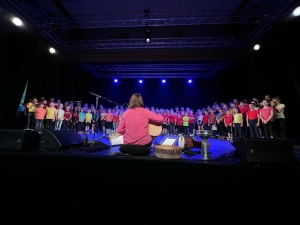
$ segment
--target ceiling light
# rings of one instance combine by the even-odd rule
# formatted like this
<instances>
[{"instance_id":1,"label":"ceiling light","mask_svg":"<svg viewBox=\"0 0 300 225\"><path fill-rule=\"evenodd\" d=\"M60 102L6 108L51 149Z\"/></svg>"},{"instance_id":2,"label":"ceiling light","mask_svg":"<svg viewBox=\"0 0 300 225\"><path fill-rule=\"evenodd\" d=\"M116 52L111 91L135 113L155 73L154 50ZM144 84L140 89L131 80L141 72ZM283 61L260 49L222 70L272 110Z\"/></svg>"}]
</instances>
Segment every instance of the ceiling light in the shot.
<instances>
[{"instance_id":1,"label":"ceiling light","mask_svg":"<svg viewBox=\"0 0 300 225\"><path fill-rule=\"evenodd\" d=\"M23 23L19 18L15 17L12 19L12 22L17 26L22 26L23 24Z\"/></svg>"},{"instance_id":2,"label":"ceiling light","mask_svg":"<svg viewBox=\"0 0 300 225\"><path fill-rule=\"evenodd\" d=\"M260 45L259 44L255 44L257 45L254 45L253 49L254 47L254 50L259 50L260 49Z\"/></svg>"},{"instance_id":3,"label":"ceiling light","mask_svg":"<svg viewBox=\"0 0 300 225\"><path fill-rule=\"evenodd\" d=\"M52 54L56 53L56 51L52 46L50 49L49 47L49 52Z\"/></svg>"},{"instance_id":4,"label":"ceiling light","mask_svg":"<svg viewBox=\"0 0 300 225\"><path fill-rule=\"evenodd\" d=\"M299 16L300 14L300 5L299 7L295 8L293 12L293 16Z\"/></svg>"},{"instance_id":5,"label":"ceiling light","mask_svg":"<svg viewBox=\"0 0 300 225\"><path fill-rule=\"evenodd\" d=\"M151 43L151 27L149 27L148 24L145 28L145 42L147 43Z\"/></svg>"}]
</instances>

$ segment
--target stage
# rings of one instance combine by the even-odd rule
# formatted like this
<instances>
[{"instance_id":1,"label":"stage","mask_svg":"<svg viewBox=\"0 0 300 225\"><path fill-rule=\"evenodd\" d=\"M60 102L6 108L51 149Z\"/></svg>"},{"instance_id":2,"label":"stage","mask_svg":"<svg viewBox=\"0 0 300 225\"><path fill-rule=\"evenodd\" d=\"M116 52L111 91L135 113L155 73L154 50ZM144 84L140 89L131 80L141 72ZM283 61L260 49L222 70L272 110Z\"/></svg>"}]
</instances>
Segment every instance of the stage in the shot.
<instances>
[{"instance_id":1,"label":"stage","mask_svg":"<svg viewBox=\"0 0 300 225\"><path fill-rule=\"evenodd\" d=\"M249 207L269 207L277 209L283 205L287 208L299 203L300 197L300 186L299 182L300 172L299 167L271 166L262 166L246 165L233 156L235 148L228 140L209 139L211 146L209 150L211 154L211 160L204 160L199 153L193 156L182 155L182 159L162 159L154 157L153 148L150 156L129 156L119 154L118 147L112 147L106 150L97 150L97 146L57 151L41 150L23 152L5 151L0 151L1 191L1 201L6 210L43 212L47 211L53 213L78 213L93 212L112 216L117 215L129 220L142 214L148 217L175 217L171 214L205 213L215 210L239 210ZM100 138L98 143L109 145L109 140L105 138ZM297 145L294 150L298 160L300 151ZM93 140L93 134L89 134L89 140ZM94 138L99 138L102 134L97 134ZM199 149L190 150L198 153Z\"/></svg>"}]
</instances>

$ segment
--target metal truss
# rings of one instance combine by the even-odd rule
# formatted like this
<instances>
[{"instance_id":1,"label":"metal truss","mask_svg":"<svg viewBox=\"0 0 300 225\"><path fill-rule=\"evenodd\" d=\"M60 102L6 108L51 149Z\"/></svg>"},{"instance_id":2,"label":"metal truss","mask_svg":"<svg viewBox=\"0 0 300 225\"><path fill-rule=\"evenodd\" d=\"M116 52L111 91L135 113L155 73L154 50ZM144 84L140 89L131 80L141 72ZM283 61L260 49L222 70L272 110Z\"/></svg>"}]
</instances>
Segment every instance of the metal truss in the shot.
<instances>
[{"instance_id":1,"label":"metal truss","mask_svg":"<svg viewBox=\"0 0 300 225\"><path fill-rule=\"evenodd\" d=\"M233 47L247 45L251 45L265 34L273 25L275 20L290 11L297 1L289 0L275 1L273 5L267 8L238 10L234 9L228 10L201 11L187 12L155 13L131 14L123 14L93 15L83 16L61 17L37 16L26 1L12 0L2 0L3 4L18 15L22 15L28 22L37 28L42 35L58 48L63 49L107 49L162 48L213 48ZM106 28L109 27L134 27L147 25L152 26L198 25L203 24L235 24L233 23L244 24L259 24L248 37L242 37L238 36L234 37L193 37L171 38L152 38L151 43L145 43L143 39L123 39L64 41L58 36L56 30L59 29L66 31L73 28L80 29Z\"/></svg>"},{"instance_id":2,"label":"metal truss","mask_svg":"<svg viewBox=\"0 0 300 225\"><path fill-rule=\"evenodd\" d=\"M104 74L102 73L92 72L92 75L96 78L100 78L105 79L103 78L112 79L116 78L121 79L135 79L144 78L142 79L154 78L159 79L164 78L168 79L169 78L212 78L216 76L218 74L215 72L208 72L188 73L180 73L182 72L174 73L158 73L160 74L144 73L134 74L130 73L126 74L114 74L108 73Z\"/></svg>"},{"instance_id":3,"label":"metal truss","mask_svg":"<svg viewBox=\"0 0 300 225\"><path fill-rule=\"evenodd\" d=\"M62 43L62 45L69 49L110 49L143 48L184 48L207 47L205 48L212 47L234 47L239 46L241 41L242 41L247 37L194 37L192 38L152 38L150 43L146 43L144 39L118 39L96 40L87 40L71 41L73 42L67 41Z\"/></svg>"},{"instance_id":4,"label":"metal truss","mask_svg":"<svg viewBox=\"0 0 300 225\"><path fill-rule=\"evenodd\" d=\"M178 70L182 71L186 71L215 70L220 70L225 68L228 64L229 63L203 63L195 64L197 63L191 64L170 64L162 63L148 64L140 63L138 64L124 64L126 65L120 64L109 65L107 64L102 65L96 64L97 65L91 64L86 64L82 65L83 68L91 70L100 71L116 71L114 72L123 71L139 71L137 72L146 71L178 71Z\"/></svg>"},{"instance_id":5,"label":"metal truss","mask_svg":"<svg viewBox=\"0 0 300 225\"><path fill-rule=\"evenodd\" d=\"M276 23L276 19L279 17L285 16L286 14L290 12L290 10L295 8L299 5L299 1L289 0L285 0L281 5L280 9L277 13L270 16L269 17L266 21L266 23L258 23L259 25L259 27L252 32L249 36L248 39L248 43L250 44L254 44L256 40L260 39L263 35L267 33L274 25Z\"/></svg>"},{"instance_id":6,"label":"metal truss","mask_svg":"<svg viewBox=\"0 0 300 225\"><path fill-rule=\"evenodd\" d=\"M51 19L47 17L39 18L38 23L39 26L46 28L54 24L58 27L65 29L79 28L86 29L104 28L113 27L136 27L149 25L150 26L172 26L189 25L212 24L246 23L252 21L254 17L258 20L263 20L267 19L268 12L260 10L252 11L248 10L223 10L207 11L183 12L161 13L137 14L106 14L102 15L78 16L72 17L72 21L67 17L58 17Z\"/></svg>"},{"instance_id":7,"label":"metal truss","mask_svg":"<svg viewBox=\"0 0 300 225\"><path fill-rule=\"evenodd\" d=\"M108 65L106 64L102 65L96 64L98 65L87 64L81 65L84 69L90 72L97 78L148 78L212 78L216 76L219 71L225 69L229 63L202 63L200 64L127 64L123 65L119 64L113 65Z\"/></svg>"}]
</instances>

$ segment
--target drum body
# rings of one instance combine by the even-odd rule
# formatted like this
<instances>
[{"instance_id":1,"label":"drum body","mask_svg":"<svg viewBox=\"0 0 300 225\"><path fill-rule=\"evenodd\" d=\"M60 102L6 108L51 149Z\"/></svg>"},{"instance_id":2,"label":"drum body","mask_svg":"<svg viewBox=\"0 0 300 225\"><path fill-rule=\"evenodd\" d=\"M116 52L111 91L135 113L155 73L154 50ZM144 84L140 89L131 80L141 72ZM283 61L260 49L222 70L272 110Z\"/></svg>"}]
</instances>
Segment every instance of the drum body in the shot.
<instances>
[{"instance_id":1,"label":"drum body","mask_svg":"<svg viewBox=\"0 0 300 225\"><path fill-rule=\"evenodd\" d=\"M212 130L201 130L197 131L197 133L201 138L205 137L203 138L208 138L212 136L213 134Z\"/></svg>"},{"instance_id":2,"label":"drum body","mask_svg":"<svg viewBox=\"0 0 300 225\"><path fill-rule=\"evenodd\" d=\"M154 148L154 156L158 158L171 159L178 159L182 158L182 148L178 146L168 145L156 145Z\"/></svg>"}]
</instances>

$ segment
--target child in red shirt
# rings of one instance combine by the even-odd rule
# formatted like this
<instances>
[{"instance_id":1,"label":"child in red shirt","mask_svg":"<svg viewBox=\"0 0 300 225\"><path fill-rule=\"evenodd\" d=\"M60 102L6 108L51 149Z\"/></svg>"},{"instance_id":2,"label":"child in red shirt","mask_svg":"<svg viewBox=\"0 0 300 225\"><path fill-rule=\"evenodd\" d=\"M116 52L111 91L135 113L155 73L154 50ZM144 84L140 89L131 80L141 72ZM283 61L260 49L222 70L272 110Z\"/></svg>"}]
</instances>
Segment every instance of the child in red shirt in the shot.
<instances>
[{"instance_id":1,"label":"child in red shirt","mask_svg":"<svg viewBox=\"0 0 300 225\"><path fill-rule=\"evenodd\" d=\"M230 110L227 110L225 115L224 116L224 123L228 137L228 140L232 140L232 127L233 119L233 115L232 115Z\"/></svg>"}]
</instances>

